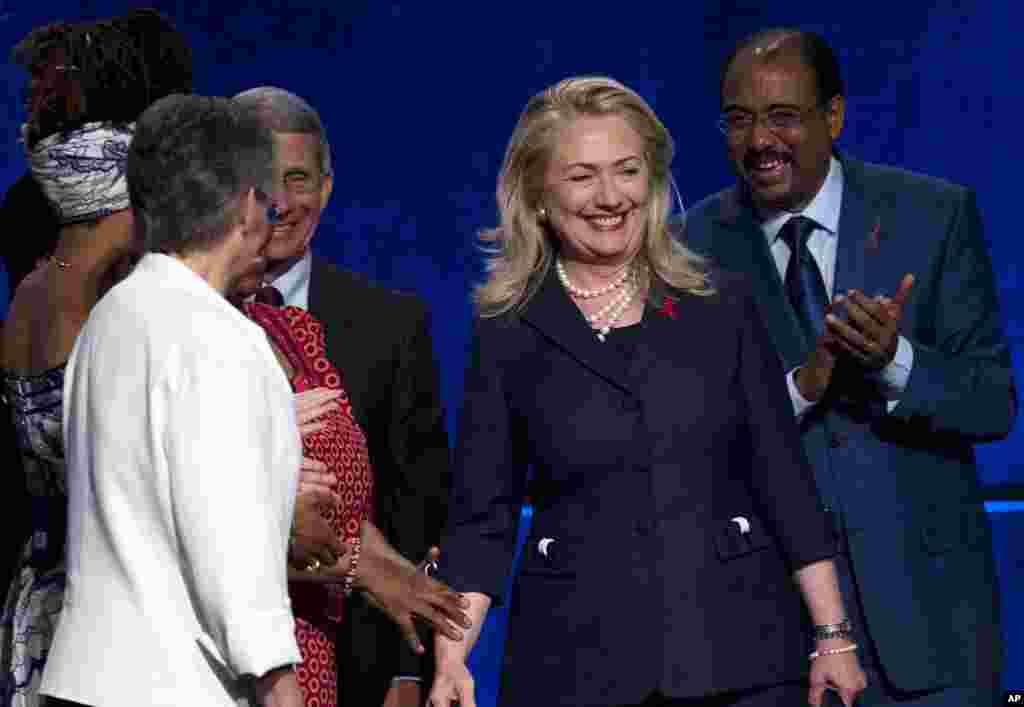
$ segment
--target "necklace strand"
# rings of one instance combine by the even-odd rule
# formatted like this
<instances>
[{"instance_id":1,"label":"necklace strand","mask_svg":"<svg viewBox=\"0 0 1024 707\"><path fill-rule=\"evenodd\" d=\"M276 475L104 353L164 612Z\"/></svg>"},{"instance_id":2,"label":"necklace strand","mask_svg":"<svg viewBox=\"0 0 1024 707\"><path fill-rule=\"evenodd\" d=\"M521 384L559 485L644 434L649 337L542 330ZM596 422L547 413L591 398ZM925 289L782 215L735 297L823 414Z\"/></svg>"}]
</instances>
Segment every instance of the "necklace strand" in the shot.
<instances>
[{"instance_id":1,"label":"necklace strand","mask_svg":"<svg viewBox=\"0 0 1024 707\"><path fill-rule=\"evenodd\" d=\"M642 287L643 266L632 266L624 270L622 275L613 283L598 290L590 291L574 287L568 279L561 261L556 261L556 270L563 285L572 295L582 298L592 298L621 288L614 298L594 314L584 316L598 339L602 344L610 331L632 302Z\"/></svg>"},{"instance_id":2,"label":"necklace strand","mask_svg":"<svg viewBox=\"0 0 1024 707\"><path fill-rule=\"evenodd\" d=\"M631 272L633 268L625 268L617 277L613 282L598 289L592 290L577 287L569 279L563 264L561 260L556 260L556 270L559 278L563 285L569 293L578 298L583 299L589 299L598 297L620 288L623 286Z\"/></svg>"}]
</instances>

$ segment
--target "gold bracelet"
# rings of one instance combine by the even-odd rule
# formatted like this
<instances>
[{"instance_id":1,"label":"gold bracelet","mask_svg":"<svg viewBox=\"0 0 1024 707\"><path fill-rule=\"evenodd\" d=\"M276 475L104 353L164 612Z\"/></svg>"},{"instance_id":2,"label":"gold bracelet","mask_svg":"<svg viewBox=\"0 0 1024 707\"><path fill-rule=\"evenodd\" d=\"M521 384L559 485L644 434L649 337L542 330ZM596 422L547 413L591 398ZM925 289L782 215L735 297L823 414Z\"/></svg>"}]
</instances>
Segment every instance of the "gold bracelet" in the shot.
<instances>
[{"instance_id":1,"label":"gold bracelet","mask_svg":"<svg viewBox=\"0 0 1024 707\"><path fill-rule=\"evenodd\" d=\"M814 660L820 657L842 654L852 652L858 650L858 645L856 642L840 648L817 650L809 654L809 660Z\"/></svg>"}]
</instances>

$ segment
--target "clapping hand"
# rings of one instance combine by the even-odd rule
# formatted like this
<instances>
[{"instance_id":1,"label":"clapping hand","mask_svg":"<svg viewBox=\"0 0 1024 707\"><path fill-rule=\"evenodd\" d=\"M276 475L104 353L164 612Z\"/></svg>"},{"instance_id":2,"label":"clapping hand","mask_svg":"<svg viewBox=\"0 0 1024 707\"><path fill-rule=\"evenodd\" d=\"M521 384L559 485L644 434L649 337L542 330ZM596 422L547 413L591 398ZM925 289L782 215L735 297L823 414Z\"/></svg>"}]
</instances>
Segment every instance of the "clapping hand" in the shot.
<instances>
[{"instance_id":1,"label":"clapping hand","mask_svg":"<svg viewBox=\"0 0 1024 707\"><path fill-rule=\"evenodd\" d=\"M845 296L841 295L836 298L836 303L845 305L848 315L847 322L832 314L826 315L826 332L830 334L838 349L869 370L882 370L894 359L898 345L900 323L905 303L914 283L913 274L907 274L903 278L895 294L891 298L883 296L871 298L856 290L852 290Z\"/></svg>"},{"instance_id":2,"label":"clapping hand","mask_svg":"<svg viewBox=\"0 0 1024 707\"><path fill-rule=\"evenodd\" d=\"M418 654L425 650L415 630L414 621L423 621L452 640L461 640L462 634L457 627L469 628L471 624L464 609L468 607L468 601L442 583L427 576L423 569L425 564L440 555L434 547L418 568L403 557L388 544L377 528L364 521L361 533L361 554L356 575L355 587L365 595L369 603L383 612L397 624L411 647Z\"/></svg>"}]
</instances>

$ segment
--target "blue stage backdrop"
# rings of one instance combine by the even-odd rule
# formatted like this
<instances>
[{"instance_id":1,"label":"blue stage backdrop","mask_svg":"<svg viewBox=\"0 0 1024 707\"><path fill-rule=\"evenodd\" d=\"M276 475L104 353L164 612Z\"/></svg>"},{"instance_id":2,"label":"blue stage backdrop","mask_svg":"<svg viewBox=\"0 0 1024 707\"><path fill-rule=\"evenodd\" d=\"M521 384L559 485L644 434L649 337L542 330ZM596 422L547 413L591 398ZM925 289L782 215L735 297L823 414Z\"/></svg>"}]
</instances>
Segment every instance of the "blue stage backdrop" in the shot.
<instances>
[{"instance_id":1,"label":"blue stage backdrop","mask_svg":"<svg viewBox=\"0 0 1024 707\"><path fill-rule=\"evenodd\" d=\"M528 96L569 74L610 74L636 89L649 100L676 138L675 178L689 204L732 181L715 127L719 63L734 40L767 25L796 24L822 32L838 50L848 85L848 118L840 146L863 159L903 165L977 188L1001 285L1006 324L1019 361L1024 327L1018 281L1019 147L1016 131L1024 100L1015 74L1024 63L1010 2L788 2L783 13L753 0L665 3L404 2L396 0L251 3L238 0L153 0L152 4L175 18L193 42L199 92L227 95L258 85L276 84L304 96L319 109L329 129L337 171L334 195L314 247L333 259L391 286L420 292L433 307L435 344L452 421L458 412L470 314L467 292L481 271L474 234L495 222L494 185L506 141ZM993 507L1009 644L1006 684L1024 686L1024 622L1019 605L1024 524L1013 503ZM139 4L117 0L0 0L0 45L9 47L30 28L47 21L111 15ZM0 132L7 137L0 187L7 187L25 168L16 143L23 75L6 65ZM1018 433L1008 441L979 448L985 482L993 486L1024 483L1024 438ZM503 631L503 613L494 612L474 657L483 706L493 704ZM33 238L32 224L3 224L5 240Z\"/></svg>"}]
</instances>

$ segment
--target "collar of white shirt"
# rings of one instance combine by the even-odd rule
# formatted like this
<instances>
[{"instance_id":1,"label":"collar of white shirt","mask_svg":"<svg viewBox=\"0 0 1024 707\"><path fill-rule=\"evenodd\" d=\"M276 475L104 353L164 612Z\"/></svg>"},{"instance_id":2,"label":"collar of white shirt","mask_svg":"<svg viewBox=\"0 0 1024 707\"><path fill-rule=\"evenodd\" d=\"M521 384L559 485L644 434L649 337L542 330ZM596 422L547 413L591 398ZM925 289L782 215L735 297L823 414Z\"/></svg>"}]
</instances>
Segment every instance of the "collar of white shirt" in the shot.
<instances>
[{"instance_id":1,"label":"collar of white shirt","mask_svg":"<svg viewBox=\"0 0 1024 707\"><path fill-rule=\"evenodd\" d=\"M271 284L281 292L285 304L299 307L308 310L309 306L309 286L311 273L312 255L311 251L307 249L306 254L288 270L273 280Z\"/></svg>"},{"instance_id":2,"label":"collar of white shirt","mask_svg":"<svg viewBox=\"0 0 1024 707\"><path fill-rule=\"evenodd\" d=\"M146 253L136 266L135 271L150 273L161 280L190 291L207 299L214 306L245 322L250 321L218 291L187 265L175 257L160 253Z\"/></svg>"},{"instance_id":3,"label":"collar of white shirt","mask_svg":"<svg viewBox=\"0 0 1024 707\"><path fill-rule=\"evenodd\" d=\"M814 220L820 228L833 235L837 235L844 183L844 178L841 163L833 156L830 162L829 171L821 188L806 208L799 212L777 211L763 213L761 226L770 246L775 242L783 225L794 215L803 215Z\"/></svg>"}]
</instances>

